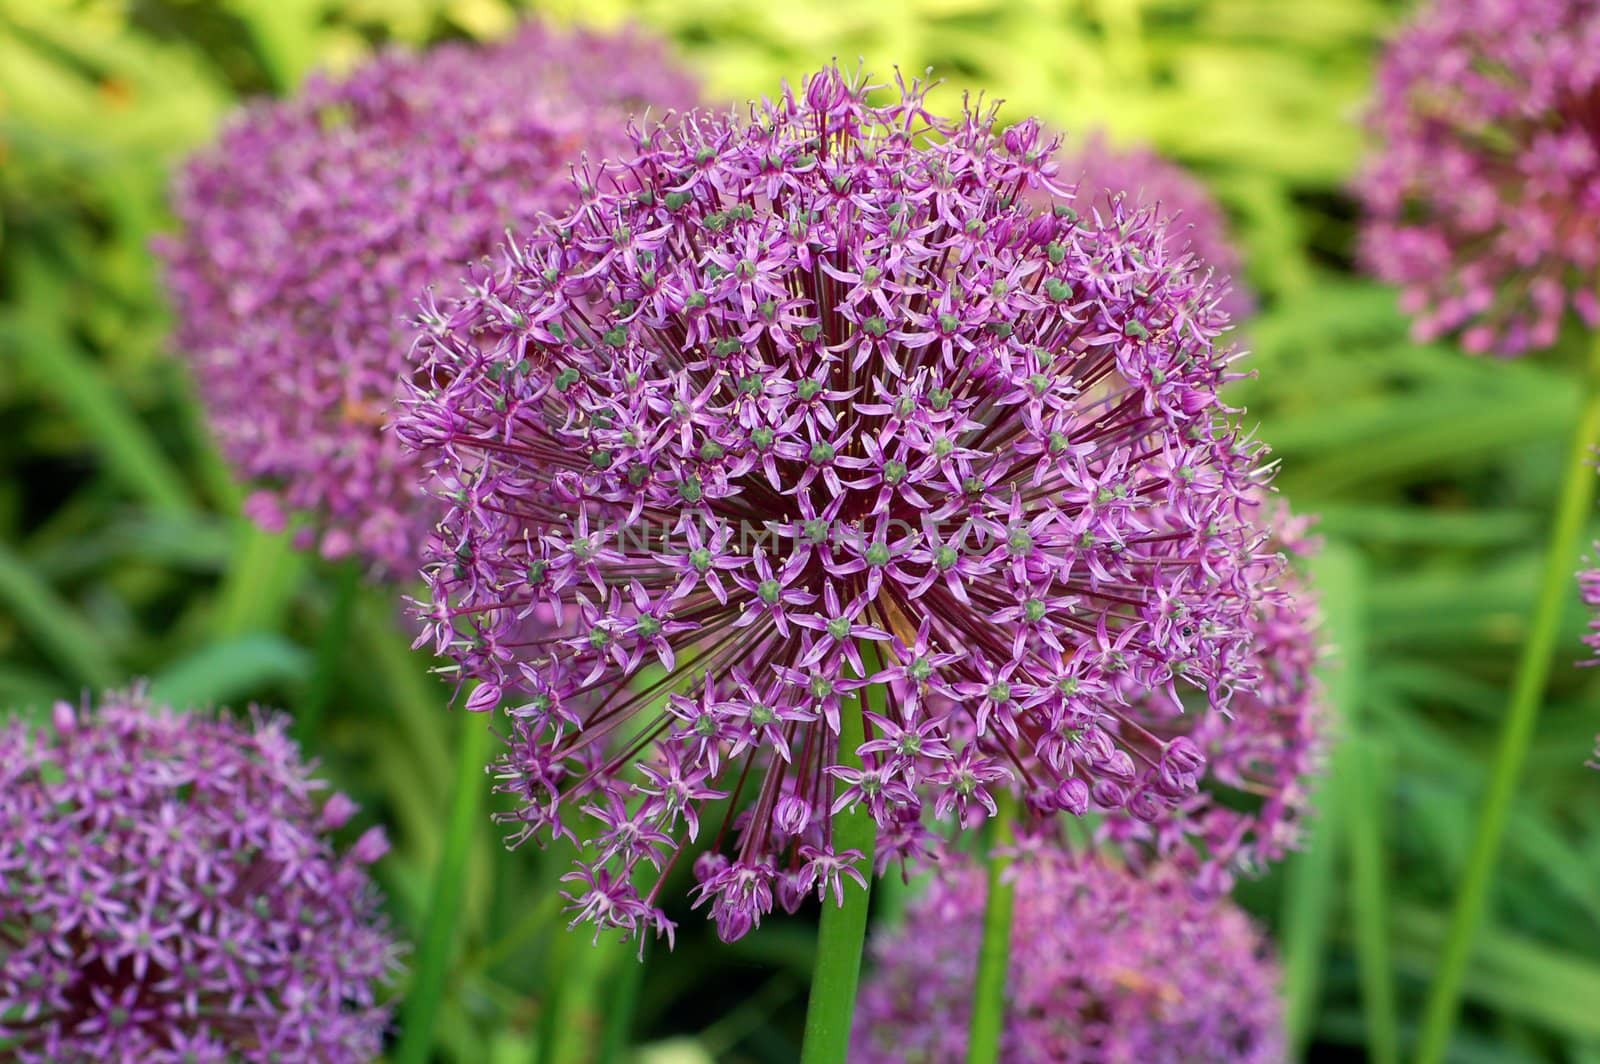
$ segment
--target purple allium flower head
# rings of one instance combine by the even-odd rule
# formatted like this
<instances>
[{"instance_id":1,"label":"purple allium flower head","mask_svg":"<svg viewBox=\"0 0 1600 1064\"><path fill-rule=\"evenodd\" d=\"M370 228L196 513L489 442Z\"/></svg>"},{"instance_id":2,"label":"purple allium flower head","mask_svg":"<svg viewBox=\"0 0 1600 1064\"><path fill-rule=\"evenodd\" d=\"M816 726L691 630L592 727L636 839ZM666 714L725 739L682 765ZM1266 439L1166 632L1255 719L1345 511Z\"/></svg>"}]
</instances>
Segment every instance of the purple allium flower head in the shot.
<instances>
[{"instance_id":1,"label":"purple allium flower head","mask_svg":"<svg viewBox=\"0 0 1600 1064\"><path fill-rule=\"evenodd\" d=\"M1136 700L1129 714L1140 725L1165 734L1188 725L1200 790L1182 804L1179 815L1164 815L1152 795L1133 793L1126 807L1103 820L1102 836L1123 845L1128 858L1138 864L1154 858L1183 869L1199 889L1227 893L1236 873L1257 874L1298 846L1311 805L1310 785L1323 764L1327 718L1323 687L1317 670L1324 649L1315 592L1290 569L1276 588L1262 590L1250 621L1258 667L1258 682L1232 699L1229 715L1184 711L1161 699ZM1276 546L1297 559L1306 559L1319 549L1306 518L1293 516L1280 500L1270 497L1261 504ZM1157 778L1146 786L1159 788L1174 782ZM1177 784L1187 790L1187 778Z\"/></svg>"},{"instance_id":2,"label":"purple allium flower head","mask_svg":"<svg viewBox=\"0 0 1600 1064\"><path fill-rule=\"evenodd\" d=\"M1076 194L1080 207L1126 196L1138 205L1147 205L1168 219L1167 237L1170 256L1189 251L1215 272L1218 288L1227 286L1219 306L1236 323L1252 313L1255 305L1252 294L1239 281L1244 264L1228 233L1226 217L1206 186L1190 172L1144 145L1116 147L1098 130L1075 145L1069 137L1058 160L1062 176L1076 181Z\"/></svg>"},{"instance_id":3,"label":"purple allium flower head","mask_svg":"<svg viewBox=\"0 0 1600 1064\"><path fill-rule=\"evenodd\" d=\"M421 494L422 471L382 426L405 367L415 293L428 283L458 277L466 262L487 254L543 211L564 211L578 201L570 166L582 156L632 154L626 123L635 112L693 105L694 87L655 43L639 36L560 32L532 23L510 39L488 47L448 44L420 54L385 52L344 80L313 78L295 99L252 106L180 174L173 197L183 233L161 242L177 312L177 343L192 358L210 418L228 457L245 476L268 485L250 498L247 513L266 527L280 527L292 512L311 514L322 553L331 557L357 553L390 577L409 577L438 511Z\"/></svg>"},{"instance_id":4,"label":"purple allium flower head","mask_svg":"<svg viewBox=\"0 0 1600 1064\"><path fill-rule=\"evenodd\" d=\"M374 995L396 966L396 953L365 866L387 849L380 829L372 829L341 857L325 835L347 821L356 807L340 794L321 801L282 718L255 715L249 722L178 713L152 704L137 690L108 696L97 711L57 705L53 729L13 722L0 729L0 999L0 1039L10 1059L28 1062L310 1061L355 1064L376 1058L389 1014Z\"/></svg>"},{"instance_id":5,"label":"purple allium flower head","mask_svg":"<svg viewBox=\"0 0 1600 1064\"><path fill-rule=\"evenodd\" d=\"M1174 869L1157 867L1140 876L1099 858L1045 850L1028 852L1010 869L1016 891L1001 1059L1018 1064L1177 1064L1193 1061L1278 1064L1285 1059L1278 971L1268 944L1246 915L1224 899L1197 897ZM869 947L875 966L865 977L856 1011L851 1060L855 1064L958 1064L965 1060L974 980L988 889L984 868L964 865L941 875L908 909L903 926L875 936Z\"/></svg>"},{"instance_id":6,"label":"purple allium flower head","mask_svg":"<svg viewBox=\"0 0 1600 1064\"><path fill-rule=\"evenodd\" d=\"M432 461L452 507L433 546L427 636L478 683L468 707L508 706L513 732L502 784L523 801L516 838L569 832L561 811L575 799L599 825L573 893L580 910L600 923L666 930L649 870L667 868L704 830L713 847L694 867L721 934L737 938L778 902L792 909L809 892L836 895L861 856L833 845L830 814L864 802L880 829L880 866L930 849L929 817L966 824L993 812L996 787L1021 787L1038 813L1120 808L1143 782L1171 772L1167 736L1131 724L1127 691L1203 691L1203 712L1222 712L1232 685L1250 681L1252 586L1271 556L1251 522L1260 448L1235 433L1217 396L1232 356L1212 344L1226 324L1207 277L1170 254L1160 219L1120 205L1080 215L1054 180L1054 145L1031 119L997 135L993 109L971 110L951 124L929 114L915 82L882 108L866 103L867 85L830 67L742 119L691 115L676 132L655 132L631 165L585 174L586 201L443 305L425 300L414 392L397 432ZM862 697L868 709L860 769L839 751L843 702ZM734 809L721 827L700 820L724 796ZM1040 188L1059 197L1047 211L1027 206ZM1173 809L1192 793L1167 787L1162 798ZM564 628L541 635L535 612Z\"/></svg>"},{"instance_id":7,"label":"purple allium flower head","mask_svg":"<svg viewBox=\"0 0 1600 1064\"><path fill-rule=\"evenodd\" d=\"M1358 183L1369 217L1362 239L1362 258L1379 277L1400 285L1418 337L1428 339L1459 330L1466 349L1512 355L1554 344L1565 312L1572 307L1591 328L1600 324L1600 28L1600 4L1593 0L1437 0L1391 42L1383 59L1369 123L1380 144Z\"/></svg>"}]
</instances>

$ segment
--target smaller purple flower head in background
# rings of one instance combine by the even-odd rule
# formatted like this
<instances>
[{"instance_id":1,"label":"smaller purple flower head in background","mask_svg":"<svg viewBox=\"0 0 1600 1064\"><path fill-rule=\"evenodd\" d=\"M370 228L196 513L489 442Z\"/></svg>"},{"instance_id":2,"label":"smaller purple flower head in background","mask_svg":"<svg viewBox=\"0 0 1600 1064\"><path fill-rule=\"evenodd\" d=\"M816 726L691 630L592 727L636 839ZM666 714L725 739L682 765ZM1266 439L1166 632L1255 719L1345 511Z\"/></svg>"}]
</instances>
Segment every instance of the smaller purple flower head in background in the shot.
<instances>
[{"instance_id":1,"label":"smaller purple flower head in background","mask_svg":"<svg viewBox=\"0 0 1600 1064\"><path fill-rule=\"evenodd\" d=\"M1579 587L1583 603L1595 612L1589 622L1589 631L1583 641L1593 652L1593 656L1582 663L1589 666L1600 665L1600 567L1591 566L1578 574ZM1600 736L1596 736L1594 753L1588 763L1589 767L1600 769ZM1600 554L1600 542L1594 545L1595 554Z\"/></svg>"},{"instance_id":2,"label":"smaller purple flower head in background","mask_svg":"<svg viewBox=\"0 0 1600 1064\"><path fill-rule=\"evenodd\" d=\"M1105 817L1101 837L1121 847L1127 860L1138 865L1154 859L1183 870L1200 890L1227 894L1237 874L1257 875L1299 846L1305 822L1312 812L1311 784L1323 766L1328 719L1324 688L1317 671L1325 651L1316 593L1292 566L1274 588L1264 582L1251 621L1258 667L1256 684L1232 698L1229 715L1209 714L1198 707L1179 708L1160 698L1137 701L1131 719L1139 725L1165 734L1187 726L1200 789L1172 816L1149 794L1135 793L1125 808ZM1299 563L1314 555L1320 545L1309 533L1310 519L1294 516L1279 498L1265 495L1260 505L1276 546ZM1146 786L1159 787L1171 781L1156 779Z\"/></svg>"},{"instance_id":3,"label":"smaller purple flower head in background","mask_svg":"<svg viewBox=\"0 0 1600 1064\"><path fill-rule=\"evenodd\" d=\"M423 497L421 468L382 427L406 364L415 294L430 282L448 281L546 211L563 211L579 200L570 169L582 156L613 157L632 152L626 124L632 115L694 105L696 88L655 42L639 35L557 31L533 22L504 42L484 46L450 43L419 54L386 51L343 80L315 76L293 100L252 105L180 173L173 195L181 232L160 242L177 317L177 346L191 359L210 419L227 456L242 475L263 485L246 504L251 517L270 528L280 527L292 514L308 514L322 554L332 557L356 554L387 578L409 579L439 510Z\"/></svg>"},{"instance_id":4,"label":"smaller purple flower head in background","mask_svg":"<svg viewBox=\"0 0 1600 1064\"><path fill-rule=\"evenodd\" d=\"M8 1059L36 1064L97 1061L146 1064L294 1060L362 1064L377 1057L389 1016L375 992L395 971L397 954L366 867L388 849L380 828L370 829L343 854L335 852L328 834L346 824L357 807L340 793L322 799L280 717L220 718L157 707L138 691L108 695L93 711L57 705L51 728L14 721L0 729L0 1033Z\"/></svg>"},{"instance_id":5,"label":"smaller purple flower head in background","mask_svg":"<svg viewBox=\"0 0 1600 1064\"><path fill-rule=\"evenodd\" d=\"M1140 875L1100 858L1047 849L1026 851L1008 871L1015 885L1010 968L1000 1059L1015 1064L1187 1064L1192 1061L1279 1064L1286 1059L1278 971L1268 943L1246 915L1225 899L1195 896L1184 875L1159 866ZM872 968L864 977L856 1012L850 1059L854 1064L961 1064L966 1054L975 973L987 896L986 872L968 864L943 872L908 909L902 926L877 934L869 945Z\"/></svg>"},{"instance_id":6,"label":"smaller purple flower head in background","mask_svg":"<svg viewBox=\"0 0 1600 1064\"><path fill-rule=\"evenodd\" d=\"M450 509L430 550L426 635L476 684L468 709L506 708L512 732L501 785L519 800L514 839L573 835L579 811L593 825L571 896L577 912L600 926L669 931L658 897L668 870L704 835L697 894L726 938L742 936L777 904L793 910L808 893L838 897L864 855L834 844L832 815L863 804L878 825L878 865L919 860L936 846L935 821L957 831L993 814L997 787L1019 788L1036 814L1118 810L1139 793L1174 811L1193 794L1192 740L1134 724L1133 698L1198 695L1199 713L1225 714L1230 692L1251 682L1254 600L1278 563L1257 520L1261 447L1237 430L1217 391L1234 373L1216 288L1191 255L1173 255L1162 218L1119 201L1080 212L1055 177L1055 144L1032 119L1000 132L993 107L973 106L952 122L930 115L917 82L875 107L866 82L829 67L742 118L691 114L674 130L649 132L631 164L583 173L584 202L444 301L425 300L413 390L396 432L432 463ZM842 750L843 714L865 704L865 742Z\"/></svg>"},{"instance_id":7,"label":"smaller purple flower head in background","mask_svg":"<svg viewBox=\"0 0 1600 1064\"><path fill-rule=\"evenodd\" d=\"M1579 573L1580 592L1585 605L1600 611L1600 568L1591 567ZM1600 613L1591 619L1589 626L1590 630L1583 640L1596 654L1595 662L1600 662ZM1595 551L1600 553L1600 544L1595 544Z\"/></svg>"},{"instance_id":8,"label":"smaller purple flower head in background","mask_svg":"<svg viewBox=\"0 0 1600 1064\"><path fill-rule=\"evenodd\" d=\"M1368 215L1361 241L1361 258L1378 277L1402 288L1402 302L1421 340L1459 332L1466 350L1515 355L1553 345L1569 308L1591 328L1600 326L1600 4L1595 0L1436 0L1390 42L1381 63L1368 123L1378 143L1357 184Z\"/></svg>"},{"instance_id":9,"label":"smaller purple flower head in background","mask_svg":"<svg viewBox=\"0 0 1600 1064\"><path fill-rule=\"evenodd\" d=\"M1229 235L1226 216L1206 185L1192 173L1145 145L1115 146L1102 131L1093 132L1079 142L1067 137L1057 160L1063 180L1076 183L1076 199L1080 209L1105 205L1122 196L1167 218L1167 251L1175 257L1187 250L1215 272L1214 284L1225 293L1218 304L1236 325L1255 311L1255 297L1242 283L1243 259Z\"/></svg>"}]
</instances>

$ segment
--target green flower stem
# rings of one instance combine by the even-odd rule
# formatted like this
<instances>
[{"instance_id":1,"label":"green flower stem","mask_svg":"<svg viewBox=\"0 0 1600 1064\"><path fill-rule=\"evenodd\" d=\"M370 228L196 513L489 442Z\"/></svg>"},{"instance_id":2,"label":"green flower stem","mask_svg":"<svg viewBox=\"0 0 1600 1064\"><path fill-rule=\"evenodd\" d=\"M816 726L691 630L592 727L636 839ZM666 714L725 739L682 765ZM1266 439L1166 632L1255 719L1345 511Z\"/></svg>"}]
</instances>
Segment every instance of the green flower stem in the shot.
<instances>
[{"instance_id":1,"label":"green flower stem","mask_svg":"<svg viewBox=\"0 0 1600 1064\"><path fill-rule=\"evenodd\" d=\"M969 1031L967 1064L995 1064L999 1061L1006 1006L1006 990L1014 906L1014 886L1005 877L1011 858L996 852L1011 843L1015 801L1009 793L1002 793L998 800L999 810L994 820L988 860L988 877L983 936L980 947Z\"/></svg>"},{"instance_id":2,"label":"green flower stem","mask_svg":"<svg viewBox=\"0 0 1600 1064\"><path fill-rule=\"evenodd\" d=\"M868 886L859 889L847 879L843 885L843 904L824 901L819 931L817 955L807 1010L801 1064L845 1064L861 963L872 882L876 825L863 802L839 812L832 821L833 842L836 850L858 849L864 856L860 865ZM858 769L862 764L856 749L864 742L863 698L859 695L842 701L840 712L841 727L838 764ZM867 676L879 670L877 647L863 640L859 646Z\"/></svg>"},{"instance_id":3,"label":"green flower stem","mask_svg":"<svg viewBox=\"0 0 1600 1064\"><path fill-rule=\"evenodd\" d=\"M445 834L425 920L413 963L413 981L403 1007L400 1024L401 1038L393 1059L399 1064L424 1064L430 1057L434 1032L455 947L468 861L481 825L485 796L489 788L483 774L494 737L486 715L461 712L457 770Z\"/></svg>"},{"instance_id":4,"label":"green flower stem","mask_svg":"<svg viewBox=\"0 0 1600 1064\"><path fill-rule=\"evenodd\" d=\"M1416 1059L1421 1064L1439 1064L1444 1058L1459 1010L1461 994L1474 941L1485 914L1495 866L1507 824L1510 806L1521 776L1553 660L1563 607L1575 590L1574 573L1580 560L1582 535L1593 499L1596 479L1592 450L1600 439L1600 334L1598 330L1592 339L1579 418L1571 444L1546 556L1543 576L1517 668L1497 752L1466 867L1459 884L1446 941L1422 1018Z\"/></svg>"}]
</instances>

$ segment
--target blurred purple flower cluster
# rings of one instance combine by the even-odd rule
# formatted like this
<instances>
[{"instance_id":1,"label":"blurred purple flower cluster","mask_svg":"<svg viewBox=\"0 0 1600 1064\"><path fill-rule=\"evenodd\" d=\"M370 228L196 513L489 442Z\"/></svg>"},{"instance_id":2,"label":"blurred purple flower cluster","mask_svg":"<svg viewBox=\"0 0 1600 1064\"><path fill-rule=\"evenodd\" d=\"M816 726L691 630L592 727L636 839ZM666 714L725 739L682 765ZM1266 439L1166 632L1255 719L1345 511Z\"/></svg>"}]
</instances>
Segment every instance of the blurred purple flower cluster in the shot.
<instances>
[{"instance_id":1,"label":"blurred purple flower cluster","mask_svg":"<svg viewBox=\"0 0 1600 1064\"><path fill-rule=\"evenodd\" d=\"M1242 912L1225 900L1196 898L1183 875L1159 867L1140 877L1099 858L1027 850L1009 871L1015 885L1007 1002L999 1059L1015 1064L1183 1064L1194 1061L1277 1064L1286 1059L1278 972L1265 939ZM902 926L878 935L870 945L874 968L864 979L856 1014L851 1059L854 1064L961 1064L966 1058L973 986L987 894L986 874L981 866L963 866L945 872L909 907Z\"/></svg>"},{"instance_id":2,"label":"blurred purple flower cluster","mask_svg":"<svg viewBox=\"0 0 1600 1064\"><path fill-rule=\"evenodd\" d=\"M1122 196L1167 218L1167 252L1172 258L1188 251L1215 273L1214 285L1223 293L1218 305L1236 325L1255 311L1255 298L1242 283L1243 262L1228 233L1226 217L1205 184L1182 167L1143 145L1117 147L1098 131L1075 142L1069 137L1058 159L1062 178L1075 184L1079 210L1092 206L1104 206Z\"/></svg>"},{"instance_id":3,"label":"blurred purple flower cluster","mask_svg":"<svg viewBox=\"0 0 1600 1064\"><path fill-rule=\"evenodd\" d=\"M1415 333L1425 340L1459 331L1466 349L1514 355L1554 344L1567 309L1575 310L1589 327L1600 327L1600 61L1600 4L1592 0L1450 0L1434 3L1400 33L1384 52L1369 123L1379 143L1358 183L1370 217L1360 243L1364 260L1382 279L1402 286L1404 308L1415 317Z\"/></svg>"},{"instance_id":4,"label":"blurred purple flower cluster","mask_svg":"<svg viewBox=\"0 0 1600 1064\"><path fill-rule=\"evenodd\" d=\"M1189 736L1206 757L1198 792L1171 815L1142 818L1121 811L1103 820L1102 837L1115 843L1130 862L1141 865L1153 859L1185 871L1195 889L1219 894L1231 891L1236 874L1259 874L1300 845L1304 822L1312 811L1310 786L1324 764L1328 719L1324 687L1316 671L1324 652L1317 596L1294 569L1289 567L1275 589L1262 594L1250 621L1258 666L1256 683L1233 697L1227 717L1134 694L1130 717L1136 724L1165 734L1190 727ZM1314 554L1319 544L1308 533L1310 520L1292 515L1281 501L1273 497L1262 504L1277 547L1301 561Z\"/></svg>"},{"instance_id":5,"label":"blurred purple flower cluster","mask_svg":"<svg viewBox=\"0 0 1600 1064\"><path fill-rule=\"evenodd\" d=\"M598 924L667 931L659 883L724 798L732 805L697 865L697 896L729 939L811 892L836 895L862 855L833 845L830 814L863 802L879 826L879 867L935 848L927 816L968 825L993 811L996 788L1016 787L1035 814L1121 810L1156 818L1193 800L1206 752L1190 735L1207 716L1224 729L1229 694L1254 682L1258 609L1280 565L1259 525L1260 447L1237 431L1218 397L1234 356L1215 342L1228 323L1207 271L1173 248L1162 218L1122 201L1080 212L1056 177L1056 144L1030 120L998 133L992 109L947 122L928 113L918 84L873 107L864 81L828 68L740 120L695 113L674 130L649 131L626 167L584 169L581 205L475 278L460 298L424 307L411 395L396 430L433 468L449 512L431 549L425 636L477 683L468 708L506 707L513 733L500 777L521 802L516 838L570 834L576 804L597 824L572 890L576 909ZM841 717L858 698L867 706L865 744L841 750ZM1176 708L1189 692L1191 709L1179 725L1140 706L1159 699Z\"/></svg>"},{"instance_id":6,"label":"blurred purple flower cluster","mask_svg":"<svg viewBox=\"0 0 1600 1064\"><path fill-rule=\"evenodd\" d=\"M1579 573L1580 592L1584 603L1593 608L1600 609L1600 568L1588 568ZM1590 632L1583 641L1600 656L1600 615L1590 621ZM1595 549L1600 550L1600 545Z\"/></svg>"},{"instance_id":7,"label":"blurred purple flower cluster","mask_svg":"<svg viewBox=\"0 0 1600 1064\"><path fill-rule=\"evenodd\" d=\"M317 789L280 719L256 715L248 722L173 712L135 692L109 695L96 711L56 707L53 729L12 722L0 732L0 1034L9 1059L33 1063L95 1060L157 1063L294 1060L362 1064L377 1057L388 1016L375 991L395 969L396 954L365 867L388 849L381 830L372 828L340 856L326 836L347 822L356 806L340 793L314 802Z\"/></svg>"},{"instance_id":8,"label":"blurred purple flower cluster","mask_svg":"<svg viewBox=\"0 0 1600 1064\"><path fill-rule=\"evenodd\" d=\"M248 501L250 515L267 527L279 527L294 513L310 513L321 551L330 558L356 553L392 579L414 574L422 544L438 515L421 494L422 470L382 428L405 366L416 296L428 284L456 281L468 267L547 211L564 211L580 198L569 174L579 156L614 157L632 151L626 128L629 115L693 105L696 88L653 40L642 36L556 31L534 23L494 46L447 44L420 54L384 53L342 81L315 77L294 99L251 106L180 173L173 200L183 231L161 242L176 311L178 347L192 359L209 415L227 456L243 475L266 485Z\"/></svg>"}]
</instances>

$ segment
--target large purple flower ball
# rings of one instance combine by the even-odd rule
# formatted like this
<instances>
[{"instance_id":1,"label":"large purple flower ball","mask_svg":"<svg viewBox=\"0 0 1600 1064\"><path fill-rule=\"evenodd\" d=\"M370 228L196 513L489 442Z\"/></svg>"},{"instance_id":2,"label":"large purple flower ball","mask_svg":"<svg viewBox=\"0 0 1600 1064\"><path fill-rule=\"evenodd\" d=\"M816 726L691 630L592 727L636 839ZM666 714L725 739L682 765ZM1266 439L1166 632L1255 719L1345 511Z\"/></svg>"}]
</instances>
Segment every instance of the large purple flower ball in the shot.
<instances>
[{"instance_id":1,"label":"large purple flower ball","mask_svg":"<svg viewBox=\"0 0 1600 1064\"><path fill-rule=\"evenodd\" d=\"M831 814L864 803L879 827L879 864L928 850L930 819L965 825L993 811L995 787L1021 788L1036 814L1120 809L1138 792L1170 811L1192 795L1201 753L1189 739L1132 725L1128 691L1199 692L1197 713L1223 713L1230 689L1251 682L1252 601L1275 565L1254 522L1259 447L1236 432L1217 396L1233 355L1213 343L1227 324L1207 275L1171 253L1160 218L1117 205L1080 214L1055 180L1054 145L1031 119L1000 133L992 110L938 119L913 83L881 107L867 103L867 85L828 68L742 119L693 114L675 131L655 131L627 167L584 172L584 204L422 317L414 391L398 432L433 464L450 509L431 552L427 635L477 683L468 708L507 707L512 733L502 784L522 800L518 836L566 833L579 806L596 826L574 894L580 910L602 924L663 927L659 882L725 796L732 811L697 864L699 891L725 937L742 935L778 902L792 909L808 891L837 892L863 856L834 842ZM841 748L843 716L865 703L865 742Z\"/></svg>"},{"instance_id":2,"label":"large purple flower ball","mask_svg":"<svg viewBox=\"0 0 1600 1064\"><path fill-rule=\"evenodd\" d=\"M1267 942L1244 913L1225 900L1196 898L1183 876L1158 867L1142 877L1100 859L1047 850L1029 853L1013 867L1015 903L1000 1059L1015 1064L1188 1064L1201 1061L1234 1064L1279 1064L1286 1059L1278 971ZM987 894L984 868L967 865L944 874L908 909L902 926L874 937L856 1013L851 1064L961 1064L966 1058L973 989Z\"/></svg>"},{"instance_id":3,"label":"large purple flower ball","mask_svg":"<svg viewBox=\"0 0 1600 1064\"><path fill-rule=\"evenodd\" d=\"M1370 217L1362 237L1362 258L1380 278L1399 285L1420 339L1458 332L1466 349L1512 355L1553 345L1568 309L1575 310L1590 327L1600 326L1600 8L1598 0L1436 0L1392 41L1383 57L1369 123L1379 143L1358 184Z\"/></svg>"},{"instance_id":4,"label":"large purple flower ball","mask_svg":"<svg viewBox=\"0 0 1600 1064\"><path fill-rule=\"evenodd\" d=\"M1079 140L1068 138L1058 160L1062 178L1076 182L1076 197L1080 205L1104 206L1121 196L1158 212L1167 220L1167 238L1169 254L1191 253L1216 274L1216 286L1226 291L1219 304L1236 324L1255 310L1255 299L1242 280L1243 261L1228 232L1226 216L1212 194L1195 175L1144 145L1117 147L1102 133L1097 131Z\"/></svg>"},{"instance_id":5,"label":"large purple flower ball","mask_svg":"<svg viewBox=\"0 0 1600 1064\"><path fill-rule=\"evenodd\" d=\"M439 514L421 495L422 470L382 428L405 366L417 291L431 282L448 281L546 211L564 211L579 200L569 174L580 156L613 157L633 150L625 128L630 115L693 105L695 88L651 39L558 31L532 23L510 39L486 47L451 43L420 54L387 51L344 80L315 78L292 100L254 105L234 119L214 146L190 162L175 185L174 206L183 230L161 244L176 312L178 345L193 362L203 400L226 455L244 476L264 486L249 500L250 515L274 528L296 513L309 515L322 552L331 558L356 553L392 579L414 575L420 546Z\"/></svg>"},{"instance_id":6,"label":"large purple flower ball","mask_svg":"<svg viewBox=\"0 0 1600 1064\"><path fill-rule=\"evenodd\" d=\"M57 706L52 728L14 722L0 729L0 1041L8 1059L40 1064L316 1061L320 1064L365 1064L377 1056L389 1015L375 994L396 968L396 952L366 866L387 850L381 830L373 828L341 855L326 836L347 821L356 807L341 794L321 798L280 718L222 719L155 706L137 692L109 695L95 711Z\"/></svg>"}]
</instances>

